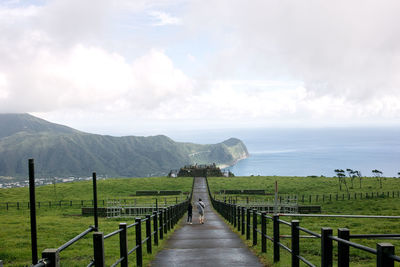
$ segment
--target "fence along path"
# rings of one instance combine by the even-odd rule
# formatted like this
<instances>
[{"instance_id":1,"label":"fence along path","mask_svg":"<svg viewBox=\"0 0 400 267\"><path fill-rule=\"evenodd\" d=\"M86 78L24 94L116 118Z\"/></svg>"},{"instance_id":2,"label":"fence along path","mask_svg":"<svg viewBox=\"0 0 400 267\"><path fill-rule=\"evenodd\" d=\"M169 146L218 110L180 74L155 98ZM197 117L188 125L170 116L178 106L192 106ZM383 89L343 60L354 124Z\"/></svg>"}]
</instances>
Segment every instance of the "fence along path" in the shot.
<instances>
[{"instance_id":1,"label":"fence along path","mask_svg":"<svg viewBox=\"0 0 400 267\"><path fill-rule=\"evenodd\" d=\"M161 266L208 266L212 267L227 266L263 266L257 257L250 251L237 234L233 233L229 228L211 207L212 205L208 195L207 186L205 178L197 177L194 182L193 195L193 224L186 224L186 220L181 220L182 227L174 232L166 243L165 249L158 253L155 259L150 265L154 267ZM205 213L205 224L199 224L196 203L199 198L203 200L206 206Z\"/></svg>"}]
</instances>

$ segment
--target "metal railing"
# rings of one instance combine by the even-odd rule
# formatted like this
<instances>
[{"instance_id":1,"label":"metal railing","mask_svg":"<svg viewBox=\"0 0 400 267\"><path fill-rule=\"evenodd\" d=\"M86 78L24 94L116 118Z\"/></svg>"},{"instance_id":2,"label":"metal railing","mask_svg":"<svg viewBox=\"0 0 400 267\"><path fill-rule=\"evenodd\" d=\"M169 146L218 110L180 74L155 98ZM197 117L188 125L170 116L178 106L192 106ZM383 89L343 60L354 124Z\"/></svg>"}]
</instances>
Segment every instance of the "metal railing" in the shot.
<instances>
[{"instance_id":1,"label":"metal railing","mask_svg":"<svg viewBox=\"0 0 400 267\"><path fill-rule=\"evenodd\" d=\"M60 252L81 239L94 230L93 237L94 259L86 266L105 266L105 257L104 240L119 234L120 257L110 266L128 266L128 256L136 251L136 266L143 266L143 248L146 243L146 252L151 255L153 245L158 246L159 240L163 239L165 234L172 230L186 211L190 198L185 201L172 206L155 211L151 214L145 216L145 218L136 218L133 224L119 223L119 229L107 234L95 230L95 227L91 226L86 230L61 246L56 249L45 249L42 254L42 259L33 267L56 267L60 266ZM135 243L133 248L129 249L127 235L129 229L135 227ZM145 237L142 237L142 229L144 223Z\"/></svg>"},{"instance_id":2,"label":"metal railing","mask_svg":"<svg viewBox=\"0 0 400 267\"><path fill-rule=\"evenodd\" d=\"M31 217L32 267L60 267L60 253L86 236L93 231L93 245L94 257L87 266L105 267L105 259L104 240L119 234L120 257L110 266L128 266L128 256L136 251L136 266L143 266L143 246L146 242L146 250L148 254L152 254L152 240L154 240L154 245L158 246L160 240L164 239L164 234L173 229L180 219L185 213L192 197L192 193L183 201L179 203L176 197L176 204L167 207L161 208L157 205L157 210L151 214L147 214L144 219L139 217L135 219L135 223L129 225L120 222L119 229L108 234L104 235L104 233L99 231L98 221L97 192L96 173L93 173L93 208L94 226L92 226L57 248L46 249L42 252L41 259L38 260L37 253L36 205L30 205ZM33 159L29 159L30 197L30 203L36 203L35 198L34 163ZM135 237L136 241L135 245L132 249L128 250L127 230L135 226ZM145 239L142 238L142 224L145 223ZM0 260L1 265L4 263Z\"/></svg>"},{"instance_id":3,"label":"metal railing","mask_svg":"<svg viewBox=\"0 0 400 267\"><path fill-rule=\"evenodd\" d=\"M373 238L378 239L400 239L400 234L380 234L350 235L350 230L346 228L339 228L337 236L334 236L332 228L322 227L320 233L316 233L310 230L300 226L299 220L286 221L280 219L280 214L269 216L265 211L259 212L255 209L250 209L234 204L214 199L210 193L210 196L213 207L230 223L243 235L245 235L247 240L252 240L252 245L257 245L259 235L261 238L261 253L267 253L267 240L271 241L273 245L273 258L274 262L280 262L281 248L290 253L291 257L291 266L298 267L301 261L308 266L317 266L309 260L308 260L300 254L300 238L313 238L320 239L321 245L321 260L320 267L332 266L333 262L333 241L337 242L338 250L338 266L345 267L350 265L349 247L351 247L376 255L376 266L381 267L389 267L394 266L394 262L400 262L400 257L394 254L394 246L389 243L377 243L375 249L350 241L350 239L369 239ZM290 227L291 235L281 235L280 225ZM272 223L272 235L267 235L267 222L269 219ZM291 238L290 247L280 241L281 238ZM302 216L302 214L281 214L285 216ZM389 217L399 219L399 216L381 216L381 218ZM342 215L348 217L362 217L363 216ZM300 231L309 235L304 236L300 235ZM324 217L324 215L315 215L313 216ZM326 217L330 217L334 215L326 215ZM309 217L311 215L303 215ZM376 218L380 216L372 216Z\"/></svg>"}]
</instances>

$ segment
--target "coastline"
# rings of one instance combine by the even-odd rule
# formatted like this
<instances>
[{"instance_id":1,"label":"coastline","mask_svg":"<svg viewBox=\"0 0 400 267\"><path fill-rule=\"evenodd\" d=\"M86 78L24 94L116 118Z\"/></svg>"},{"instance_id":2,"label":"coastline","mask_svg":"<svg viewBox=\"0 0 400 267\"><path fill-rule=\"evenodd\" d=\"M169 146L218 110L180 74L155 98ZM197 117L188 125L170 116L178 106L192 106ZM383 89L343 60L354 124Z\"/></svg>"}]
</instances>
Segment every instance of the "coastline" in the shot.
<instances>
[{"instance_id":1,"label":"coastline","mask_svg":"<svg viewBox=\"0 0 400 267\"><path fill-rule=\"evenodd\" d=\"M221 169L225 169L231 167L235 165L240 161L246 159L250 157L250 154L246 154L248 155L245 155L237 159L231 164L224 164L216 165Z\"/></svg>"}]
</instances>

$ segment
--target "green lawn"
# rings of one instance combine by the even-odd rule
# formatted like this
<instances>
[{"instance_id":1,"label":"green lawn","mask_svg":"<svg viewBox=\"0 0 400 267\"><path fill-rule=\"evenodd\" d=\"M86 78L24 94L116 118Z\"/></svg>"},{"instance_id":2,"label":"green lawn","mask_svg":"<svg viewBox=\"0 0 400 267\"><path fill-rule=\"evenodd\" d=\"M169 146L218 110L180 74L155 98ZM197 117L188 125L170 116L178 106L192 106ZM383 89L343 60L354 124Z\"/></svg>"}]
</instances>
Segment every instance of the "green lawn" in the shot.
<instances>
[{"instance_id":1,"label":"green lawn","mask_svg":"<svg viewBox=\"0 0 400 267\"><path fill-rule=\"evenodd\" d=\"M94 224L93 217L82 217L80 208L67 206L50 208L42 206L37 212L38 240L38 247L39 255L45 248L57 248ZM29 265L31 261L30 220L29 209L25 208L18 209L14 208L8 210L0 208L0 259L3 260L5 266L22 266ZM98 181L98 199L110 199L114 198L121 199L137 199L144 203L154 203L154 196L138 198L134 196L136 190L179 190L183 192L191 192L193 178L133 178L131 179L111 179ZM93 257L92 233L60 253L62 266L86 266ZM57 200L69 200L92 199L92 187L91 182L78 182L76 183L56 184ZM29 201L28 188L15 188L13 189L0 189L0 202L13 201ZM118 235L105 240L106 265L110 265L119 258L119 243ZM119 223L124 222L129 224L134 223L134 218L121 218L115 219L99 218L99 230L107 234L118 229ZM37 201L53 201L55 196L53 185L37 187ZM135 245L135 230L133 226L128 231L128 245L131 250ZM157 248L153 248L153 255L147 255L144 251L144 261L148 263L155 254ZM135 264L136 256L134 252L129 256L130 266ZM175 203L176 196L168 196L169 203ZM164 201L163 195L159 200ZM158 249L163 246L161 243Z\"/></svg>"}]
</instances>

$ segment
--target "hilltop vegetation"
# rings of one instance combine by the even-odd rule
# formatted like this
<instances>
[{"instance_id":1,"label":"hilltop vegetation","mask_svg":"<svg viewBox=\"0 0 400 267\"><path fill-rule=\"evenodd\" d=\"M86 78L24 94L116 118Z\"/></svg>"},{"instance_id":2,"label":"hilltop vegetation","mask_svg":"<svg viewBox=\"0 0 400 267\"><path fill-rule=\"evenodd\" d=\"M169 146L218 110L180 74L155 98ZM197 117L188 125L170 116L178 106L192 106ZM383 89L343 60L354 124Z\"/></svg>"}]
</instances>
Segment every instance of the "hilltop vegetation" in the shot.
<instances>
[{"instance_id":1,"label":"hilltop vegetation","mask_svg":"<svg viewBox=\"0 0 400 267\"><path fill-rule=\"evenodd\" d=\"M249 156L246 147L240 140L232 138L221 143L205 145L176 142L166 136L161 135L146 137L131 136L117 137L85 133L62 125L54 124L27 114L0 114L0 167L0 176L27 177L27 163L29 158L35 158L37 177L90 176L94 170L100 175L106 175L110 177L141 177L166 175L172 169L177 169L182 166L190 164L204 164L231 165L240 159Z\"/></svg>"}]
</instances>

